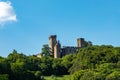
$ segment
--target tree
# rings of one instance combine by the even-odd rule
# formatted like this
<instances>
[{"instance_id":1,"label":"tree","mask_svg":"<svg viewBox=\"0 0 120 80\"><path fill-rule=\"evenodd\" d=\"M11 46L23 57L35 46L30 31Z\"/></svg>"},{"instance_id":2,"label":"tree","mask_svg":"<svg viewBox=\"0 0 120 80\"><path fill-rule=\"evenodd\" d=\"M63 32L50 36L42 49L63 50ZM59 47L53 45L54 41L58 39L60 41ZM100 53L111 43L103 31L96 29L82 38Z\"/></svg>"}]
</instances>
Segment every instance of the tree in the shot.
<instances>
[{"instance_id":1,"label":"tree","mask_svg":"<svg viewBox=\"0 0 120 80\"><path fill-rule=\"evenodd\" d=\"M38 66L41 70L39 71L41 71L43 75L48 76L52 74L53 72L52 66L53 62L53 58L49 57L50 56L46 56L41 58L41 62Z\"/></svg>"},{"instance_id":2,"label":"tree","mask_svg":"<svg viewBox=\"0 0 120 80\"><path fill-rule=\"evenodd\" d=\"M45 56L49 56L50 54L49 48L48 44L44 44L46 45L43 45L42 51L42 55Z\"/></svg>"},{"instance_id":3,"label":"tree","mask_svg":"<svg viewBox=\"0 0 120 80\"><path fill-rule=\"evenodd\" d=\"M37 80L41 80L42 76L42 73L40 71L36 71L35 74L35 76Z\"/></svg>"},{"instance_id":4,"label":"tree","mask_svg":"<svg viewBox=\"0 0 120 80\"><path fill-rule=\"evenodd\" d=\"M8 55L7 60L11 62L16 62L18 58L19 59L22 61L25 61L27 57L27 56L22 53L18 53L16 50L12 50L14 51Z\"/></svg>"},{"instance_id":5,"label":"tree","mask_svg":"<svg viewBox=\"0 0 120 80\"><path fill-rule=\"evenodd\" d=\"M80 80L80 79L84 74L85 71L83 70L79 70L81 71L78 71L73 74L71 79L74 80Z\"/></svg>"},{"instance_id":6,"label":"tree","mask_svg":"<svg viewBox=\"0 0 120 80\"><path fill-rule=\"evenodd\" d=\"M7 74L4 74L0 75L0 80L9 80L9 75Z\"/></svg>"},{"instance_id":7,"label":"tree","mask_svg":"<svg viewBox=\"0 0 120 80\"><path fill-rule=\"evenodd\" d=\"M76 55L74 54L70 54L68 55L67 55L63 57L62 58L61 64L65 69L63 74L69 74L69 68L73 65L74 61L74 60L76 57Z\"/></svg>"},{"instance_id":8,"label":"tree","mask_svg":"<svg viewBox=\"0 0 120 80\"><path fill-rule=\"evenodd\" d=\"M25 73L26 69L24 67L25 66L25 63L24 62L16 62L16 63L11 63L11 69L13 74L12 77L11 76L12 80L21 80L24 79L24 76L23 75L24 75L24 73ZM13 78L12 77L13 77Z\"/></svg>"},{"instance_id":9,"label":"tree","mask_svg":"<svg viewBox=\"0 0 120 80\"><path fill-rule=\"evenodd\" d=\"M120 80L120 71L113 71L112 73L105 77L107 78L104 80Z\"/></svg>"},{"instance_id":10,"label":"tree","mask_svg":"<svg viewBox=\"0 0 120 80\"><path fill-rule=\"evenodd\" d=\"M1 58L0 61L0 74L9 74L11 72L10 68L10 64L8 62L6 58Z\"/></svg>"},{"instance_id":11,"label":"tree","mask_svg":"<svg viewBox=\"0 0 120 80\"><path fill-rule=\"evenodd\" d=\"M86 41L86 46L92 46L93 45L91 41Z\"/></svg>"},{"instance_id":12,"label":"tree","mask_svg":"<svg viewBox=\"0 0 120 80\"><path fill-rule=\"evenodd\" d=\"M77 71L85 69L89 69L96 68L96 66L94 65L99 65L105 63L117 63L118 61L119 59L120 61L120 55L118 47L117 49L110 45L103 45L101 46L90 46L83 48L80 49L75 60L73 61L75 61L71 68L70 67L70 72L73 73Z\"/></svg>"}]
</instances>

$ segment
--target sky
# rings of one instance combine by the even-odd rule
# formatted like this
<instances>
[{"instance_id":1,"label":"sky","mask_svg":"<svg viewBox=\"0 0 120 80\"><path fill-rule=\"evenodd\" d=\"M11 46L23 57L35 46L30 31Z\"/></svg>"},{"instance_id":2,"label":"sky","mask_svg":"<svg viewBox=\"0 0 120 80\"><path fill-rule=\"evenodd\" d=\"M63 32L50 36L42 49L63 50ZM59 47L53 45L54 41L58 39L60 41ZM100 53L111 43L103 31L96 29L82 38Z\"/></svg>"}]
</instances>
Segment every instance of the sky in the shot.
<instances>
[{"instance_id":1,"label":"sky","mask_svg":"<svg viewBox=\"0 0 120 80\"><path fill-rule=\"evenodd\" d=\"M31 55L40 53L41 49L44 44L49 44L49 39L47 38L51 35L57 35L57 40L60 40L62 46L76 46L76 39L79 38L85 38L86 41L92 41L94 45L103 45L103 44L107 45L120 46L120 0L0 0L0 56L7 57L13 50L14 49L18 51L19 53L23 53L27 55Z\"/></svg>"}]
</instances>

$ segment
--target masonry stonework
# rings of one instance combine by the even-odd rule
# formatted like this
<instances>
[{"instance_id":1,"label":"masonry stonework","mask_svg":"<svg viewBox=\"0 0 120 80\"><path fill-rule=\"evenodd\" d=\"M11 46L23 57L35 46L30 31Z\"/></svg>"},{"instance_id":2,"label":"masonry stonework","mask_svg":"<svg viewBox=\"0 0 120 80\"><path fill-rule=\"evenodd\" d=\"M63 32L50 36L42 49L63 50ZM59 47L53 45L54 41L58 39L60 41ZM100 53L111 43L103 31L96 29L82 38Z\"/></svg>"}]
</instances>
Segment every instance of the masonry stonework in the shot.
<instances>
[{"instance_id":1,"label":"masonry stonework","mask_svg":"<svg viewBox=\"0 0 120 80\"><path fill-rule=\"evenodd\" d=\"M77 41L77 47L85 47L86 46L86 42L85 42L84 38L78 38Z\"/></svg>"},{"instance_id":2,"label":"masonry stonework","mask_svg":"<svg viewBox=\"0 0 120 80\"><path fill-rule=\"evenodd\" d=\"M61 56L61 45L59 41L58 41L55 46L54 49L54 58L60 58Z\"/></svg>"},{"instance_id":3,"label":"masonry stonework","mask_svg":"<svg viewBox=\"0 0 120 80\"><path fill-rule=\"evenodd\" d=\"M78 38L77 41L77 46L73 47L75 46L63 46L61 49L61 45L59 41L57 41L57 36L56 35L52 35L49 37L50 45L49 43L50 52L50 56L51 56L55 58L59 58L68 54L72 54L70 53L74 54L78 52L79 48L85 47L86 45L86 40L85 42L84 38Z\"/></svg>"},{"instance_id":4,"label":"masonry stonework","mask_svg":"<svg viewBox=\"0 0 120 80\"><path fill-rule=\"evenodd\" d=\"M49 38L50 46L49 44L50 52L50 56L52 56L53 58L54 54L54 48L57 42L56 37L58 36L54 35L51 35Z\"/></svg>"}]
</instances>

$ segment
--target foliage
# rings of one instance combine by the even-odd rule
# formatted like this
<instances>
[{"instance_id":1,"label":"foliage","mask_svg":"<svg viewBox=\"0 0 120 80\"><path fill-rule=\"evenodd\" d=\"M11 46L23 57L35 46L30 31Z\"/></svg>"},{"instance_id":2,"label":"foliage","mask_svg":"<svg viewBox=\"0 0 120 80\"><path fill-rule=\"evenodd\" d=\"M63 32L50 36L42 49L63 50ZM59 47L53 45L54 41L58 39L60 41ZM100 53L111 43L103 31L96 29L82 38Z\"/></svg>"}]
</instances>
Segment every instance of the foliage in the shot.
<instances>
[{"instance_id":1,"label":"foliage","mask_svg":"<svg viewBox=\"0 0 120 80\"><path fill-rule=\"evenodd\" d=\"M85 48L80 49L77 55L77 58L76 58L74 63L72 67L70 68L70 72L73 73L80 70L96 68L96 64L97 65L104 63L117 63L119 61L120 57L120 53L118 53L118 49L117 49L112 46L107 46L104 45L100 46L89 46Z\"/></svg>"},{"instance_id":2,"label":"foliage","mask_svg":"<svg viewBox=\"0 0 120 80\"><path fill-rule=\"evenodd\" d=\"M50 54L49 50L50 52L48 44L44 44L46 45L43 45L42 51L42 55L45 56L49 56L50 55L49 52Z\"/></svg>"},{"instance_id":3,"label":"foliage","mask_svg":"<svg viewBox=\"0 0 120 80\"><path fill-rule=\"evenodd\" d=\"M8 74L4 74L0 75L0 80L9 80L8 76L9 78Z\"/></svg>"},{"instance_id":4,"label":"foliage","mask_svg":"<svg viewBox=\"0 0 120 80\"><path fill-rule=\"evenodd\" d=\"M94 46L90 45L93 43L88 42L89 44L87 47L79 49L78 54L70 54L65 56L61 58L57 58L55 59L49 56L49 52L46 51L48 46L43 46L43 52L45 56L44 56L41 58L39 58L33 55L27 56L22 53L19 53L15 50L13 50L13 52L9 54L7 58L0 57L0 80L44 80L44 75L45 76L50 76L53 75L50 79L53 78L56 80L70 80L70 77L64 78L63 77L65 76L59 77L57 76L66 75L72 75L71 80L120 80L120 47L114 47L110 45ZM47 78L45 77L45 78L46 80Z\"/></svg>"},{"instance_id":5,"label":"foliage","mask_svg":"<svg viewBox=\"0 0 120 80\"><path fill-rule=\"evenodd\" d=\"M77 58L75 60L73 65L70 69L71 74L73 74L72 79L73 80L120 80L120 66L119 68L120 64L120 49L118 46L117 48L110 45L107 46L103 45L101 46L89 46L85 48L80 49L77 55Z\"/></svg>"},{"instance_id":6,"label":"foliage","mask_svg":"<svg viewBox=\"0 0 120 80\"><path fill-rule=\"evenodd\" d=\"M42 75L43 74L39 71L36 71L35 73L35 77L39 80L41 79Z\"/></svg>"},{"instance_id":7,"label":"foliage","mask_svg":"<svg viewBox=\"0 0 120 80\"><path fill-rule=\"evenodd\" d=\"M72 80L80 80L80 79L83 75L85 71L83 70L81 70L77 72L72 75Z\"/></svg>"},{"instance_id":8,"label":"foliage","mask_svg":"<svg viewBox=\"0 0 120 80\"><path fill-rule=\"evenodd\" d=\"M106 76L106 80L120 80L120 71L113 71L112 73Z\"/></svg>"},{"instance_id":9,"label":"foliage","mask_svg":"<svg viewBox=\"0 0 120 80\"><path fill-rule=\"evenodd\" d=\"M45 76L45 80L71 80L71 76L70 75L66 75L58 76L53 75L49 76Z\"/></svg>"}]
</instances>

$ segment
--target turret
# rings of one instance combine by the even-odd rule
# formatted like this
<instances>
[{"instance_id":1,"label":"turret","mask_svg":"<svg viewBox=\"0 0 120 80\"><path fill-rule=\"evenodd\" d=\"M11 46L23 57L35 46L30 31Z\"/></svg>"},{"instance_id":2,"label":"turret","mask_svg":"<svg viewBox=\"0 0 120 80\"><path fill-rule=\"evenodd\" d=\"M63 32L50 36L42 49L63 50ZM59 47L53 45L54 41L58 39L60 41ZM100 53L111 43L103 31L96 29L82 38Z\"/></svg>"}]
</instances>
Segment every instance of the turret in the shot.
<instances>
[{"instance_id":1,"label":"turret","mask_svg":"<svg viewBox=\"0 0 120 80\"><path fill-rule=\"evenodd\" d=\"M50 43L49 48L50 46L50 56L54 56L54 47L57 42L56 40L57 36L55 35L51 35L49 38Z\"/></svg>"},{"instance_id":2,"label":"turret","mask_svg":"<svg viewBox=\"0 0 120 80\"><path fill-rule=\"evenodd\" d=\"M78 38L77 41L77 47L85 47L86 43L84 39L85 38Z\"/></svg>"},{"instance_id":3,"label":"turret","mask_svg":"<svg viewBox=\"0 0 120 80\"><path fill-rule=\"evenodd\" d=\"M54 49L54 58L60 58L61 56L61 45L59 41L58 41L55 46Z\"/></svg>"}]
</instances>

